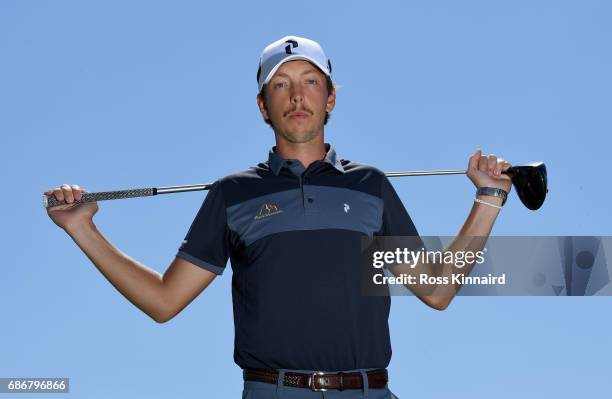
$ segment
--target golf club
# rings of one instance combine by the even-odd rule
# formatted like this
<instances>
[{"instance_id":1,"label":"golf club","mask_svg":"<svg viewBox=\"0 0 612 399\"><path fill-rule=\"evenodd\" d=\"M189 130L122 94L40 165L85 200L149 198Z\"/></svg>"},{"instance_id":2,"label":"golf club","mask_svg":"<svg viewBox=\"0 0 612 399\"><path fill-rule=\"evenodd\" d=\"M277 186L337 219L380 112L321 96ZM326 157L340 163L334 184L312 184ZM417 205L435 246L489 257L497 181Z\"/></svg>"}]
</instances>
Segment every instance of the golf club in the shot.
<instances>
[{"instance_id":1,"label":"golf club","mask_svg":"<svg viewBox=\"0 0 612 399\"><path fill-rule=\"evenodd\" d=\"M501 173L509 175L513 185L522 203L530 210L538 210L542 205L548 192L547 185L547 176L545 164L541 162L535 162L530 164L513 166ZM132 189L113 191L86 193L82 194L81 199L72 203L83 203L96 201L142 197L173 193L205 190L210 189L212 183L201 184L151 188ZM467 174L465 170L436 170L430 171L391 172L385 173L386 177L417 176L461 174ZM43 207L48 208L68 204L63 200L57 200L53 195L43 195Z\"/></svg>"}]
</instances>

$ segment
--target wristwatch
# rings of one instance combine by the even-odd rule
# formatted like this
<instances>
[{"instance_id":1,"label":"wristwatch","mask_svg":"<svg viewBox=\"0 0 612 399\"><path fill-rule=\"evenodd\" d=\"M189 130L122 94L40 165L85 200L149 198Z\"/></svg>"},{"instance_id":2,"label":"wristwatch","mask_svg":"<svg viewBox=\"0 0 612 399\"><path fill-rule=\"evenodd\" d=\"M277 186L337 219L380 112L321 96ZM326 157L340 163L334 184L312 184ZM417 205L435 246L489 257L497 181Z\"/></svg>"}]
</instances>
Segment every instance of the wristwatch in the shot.
<instances>
[{"instance_id":1,"label":"wristwatch","mask_svg":"<svg viewBox=\"0 0 612 399\"><path fill-rule=\"evenodd\" d=\"M494 196L502 198L502 206L504 205L507 199L508 194L505 190L497 188L489 187L481 187L477 189L476 193L476 197L480 195L490 196Z\"/></svg>"}]
</instances>

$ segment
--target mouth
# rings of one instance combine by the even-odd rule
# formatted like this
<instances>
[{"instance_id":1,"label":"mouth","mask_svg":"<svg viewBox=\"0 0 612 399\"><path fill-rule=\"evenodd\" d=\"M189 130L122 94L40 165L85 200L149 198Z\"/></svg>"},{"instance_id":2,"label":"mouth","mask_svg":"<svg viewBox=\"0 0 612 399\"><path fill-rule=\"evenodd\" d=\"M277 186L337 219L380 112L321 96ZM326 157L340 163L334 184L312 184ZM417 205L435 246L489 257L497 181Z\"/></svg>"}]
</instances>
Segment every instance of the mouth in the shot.
<instances>
[{"instance_id":1,"label":"mouth","mask_svg":"<svg viewBox=\"0 0 612 399\"><path fill-rule=\"evenodd\" d=\"M304 112L293 112L289 114L288 117L290 120L301 121L305 120L308 116L309 118L309 114Z\"/></svg>"}]
</instances>

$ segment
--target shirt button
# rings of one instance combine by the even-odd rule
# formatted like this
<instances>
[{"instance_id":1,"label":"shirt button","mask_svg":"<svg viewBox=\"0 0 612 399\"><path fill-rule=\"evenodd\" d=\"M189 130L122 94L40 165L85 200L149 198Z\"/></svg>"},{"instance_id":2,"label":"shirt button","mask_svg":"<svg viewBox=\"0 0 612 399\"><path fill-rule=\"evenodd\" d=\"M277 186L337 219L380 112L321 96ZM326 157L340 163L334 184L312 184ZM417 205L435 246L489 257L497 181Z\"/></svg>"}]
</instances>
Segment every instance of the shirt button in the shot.
<instances>
[{"instance_id":1,"label":"shirt button","mask_svg":"<svg viewBox=\"0 0 612 399\"><path fill-rule=\"evenodd\" d=\"M314 202L314 199L312 198L308 198L308 202L310 203Z\"/></svg>"}]
</instances>

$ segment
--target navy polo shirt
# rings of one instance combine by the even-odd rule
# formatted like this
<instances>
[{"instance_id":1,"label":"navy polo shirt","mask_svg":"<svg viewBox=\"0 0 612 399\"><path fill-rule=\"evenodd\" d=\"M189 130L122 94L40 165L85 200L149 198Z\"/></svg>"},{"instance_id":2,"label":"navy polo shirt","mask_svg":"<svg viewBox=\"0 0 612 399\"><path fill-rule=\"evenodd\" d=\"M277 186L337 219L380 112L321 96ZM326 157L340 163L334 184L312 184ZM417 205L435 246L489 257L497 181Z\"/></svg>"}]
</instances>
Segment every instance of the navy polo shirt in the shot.
<instances>
[{"instance_id":1,"label":"navy polo shirt","mask_svg":"<svg viewBox=\"0 0 612 399\"><path fill-rule=\"evenodd\" d=\"M242 368L278 368L335 371L363 368L386 368L391 358L391 349L388 322L390 300L388 296L362 296L360 283L360 246L362 237L378 235L417 236L417 230L397 194L383 172L372 166L338 158L332 145L325 143L326 158L313 162L306 170L300 161L284 159L271 148L268 160L244 171L232 174L214 182L176 255L215 274L222 274L229 258L232 266L232 292L235 332L234 360Z\"/></svg>"}]
</instances>

